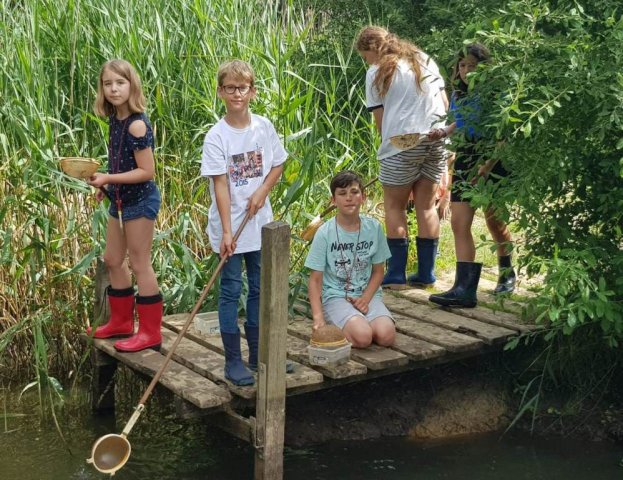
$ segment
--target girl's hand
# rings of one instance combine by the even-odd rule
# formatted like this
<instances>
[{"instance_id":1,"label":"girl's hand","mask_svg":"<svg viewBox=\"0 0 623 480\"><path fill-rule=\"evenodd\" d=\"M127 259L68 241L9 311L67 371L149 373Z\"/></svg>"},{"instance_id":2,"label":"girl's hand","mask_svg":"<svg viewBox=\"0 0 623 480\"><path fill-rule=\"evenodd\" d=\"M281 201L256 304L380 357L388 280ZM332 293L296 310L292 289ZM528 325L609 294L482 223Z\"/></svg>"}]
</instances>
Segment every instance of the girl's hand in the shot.
<instances>
[{"instance_id":1,"label":"girl's hand","mask_svg":"<svg viewBox=\"0 0 623 480\"><path fill-rule=\"evenodd\" d=\"M479 167L477 175L471 180L471 185L476 185L481 177L487 177L489 173L490 169L486 166L488 165L484 165L480 167Z\"/></svg>"},{"instance_id":2,"label":"girl's hand","mask_svg":"<svg viewBox=\"0 0 623 480\"><path fill-rule=\"evenodd\" d=\"M231 234L232 233L224 233L221 241L220 248L220 258L229 257L233 255L236 248L236 245Z\"/></svg>"},{"instance_id":3,"label":"girl's hand","mask_svg":"<svg viewBox=\"0 0 623 480\"><path fill-rule=\"evenodd\" d=\"M427 135L428 139L434 141L438 140L447 136L447 135L446 131L442 128L437 128L430 130Z\"/></svg>"},{"instance_id":4,"label":"girl's hand","mask_svg":"<svg viewBox=\"0 0 623 480\"><path fill-rule=\"evenodd\" d=\"M363 314L365 315L368 313L369 309L369 300L363 297L347 297L347 300L359 311Z\"/></svg>"},{"instance_id":5,"label":"girl's hand","mask_svg":"<svg viewBox=\"0 0 623 480\"><path fill-rule=\"evenodd\" d=\"M104 200L106 197L105 193L100 189L102 188L98 188L96 191L95 196L98 203Z\"/></svg>"},{"instance_id":6,"label":"girl's hand","mask_svg":"<svg viewBox=\"0 0 623 480\"><path fill-rule=\"evenodd\" d=\"M108 184L109 182L109 175L105 173L96 173L90 177L87 181L88 184L97 188L101 187Z\"/></svg>"}]
</instances>

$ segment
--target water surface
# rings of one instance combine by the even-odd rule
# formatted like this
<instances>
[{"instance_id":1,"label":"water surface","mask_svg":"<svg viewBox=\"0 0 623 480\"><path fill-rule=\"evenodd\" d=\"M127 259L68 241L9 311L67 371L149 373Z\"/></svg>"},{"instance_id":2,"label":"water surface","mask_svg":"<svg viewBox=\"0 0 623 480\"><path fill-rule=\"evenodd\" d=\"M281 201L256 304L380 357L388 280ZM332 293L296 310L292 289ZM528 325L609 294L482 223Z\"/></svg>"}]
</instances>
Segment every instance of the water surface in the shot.
<instances>
[{"instance_id":1,"label":"water surface","mask_svg":"<svg viewBox=\"0 0 623 480\"><path fill-rule=\"evenodd\" d=\"M384 438L366 441L338 441L306 448L286 448L284 463L284 479L327 480L378 480L429 480L446 479L483 480L503 478L507 480L619 480L623 479L623 447L605 443L553 438L537 438L518 434L503 436L493 434L430 444L417 443L407 438ZM163 398L151 404L129 436L133 450L129 463L114 476L115 480L175 480L214 479L231 480L252 478L254 451L248 445L197 420L181 421L175 418ZM119 409L117 416L95 417L90 414L86 401L82 400L58 413L66 444L60 437L50 416L43 420L32 410L28 416L2 418L0 436L0 480L59 480L108 478L85 463L94 440L108 433L119 433L129 417L131 407L126 406ZM19 408L28 412L28 406L14 404L5 411L17 414Z\"/></svg>"}]
</instances>

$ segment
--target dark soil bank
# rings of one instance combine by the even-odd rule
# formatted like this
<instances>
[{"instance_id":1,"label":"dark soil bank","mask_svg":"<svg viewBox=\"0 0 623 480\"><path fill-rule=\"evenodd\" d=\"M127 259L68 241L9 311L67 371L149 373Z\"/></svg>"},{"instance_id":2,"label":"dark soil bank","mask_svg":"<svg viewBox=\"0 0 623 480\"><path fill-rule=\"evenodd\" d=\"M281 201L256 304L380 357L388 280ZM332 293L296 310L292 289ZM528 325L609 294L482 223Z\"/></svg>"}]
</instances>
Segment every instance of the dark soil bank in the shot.
<instances>
[{"instance_id":1,"label":"dark soil bank","mask_svg":"<svg viewBox=\"0 0 623 480\"><path fill-rule=\"evenodd\" d=\"M291 397L287 399L285 439L287 445L298 446L320 443L333 439L343 440L376 438L382 436L408 436L424 440L431 440L471 434L505 430L516 417L521 396L513 375L506 367L501 354L493 354L486 357L464 361L338 387L328 390ZM623 410L620 405L612 405L587 401L571 415L562 415L560 405L566 403L558 399L545 399L540 402L539 413L532 428L532 412L526 413L512 428L531 431L535 434L578 436L586 439L623 441Z\"/></svg>"}]
</instances>

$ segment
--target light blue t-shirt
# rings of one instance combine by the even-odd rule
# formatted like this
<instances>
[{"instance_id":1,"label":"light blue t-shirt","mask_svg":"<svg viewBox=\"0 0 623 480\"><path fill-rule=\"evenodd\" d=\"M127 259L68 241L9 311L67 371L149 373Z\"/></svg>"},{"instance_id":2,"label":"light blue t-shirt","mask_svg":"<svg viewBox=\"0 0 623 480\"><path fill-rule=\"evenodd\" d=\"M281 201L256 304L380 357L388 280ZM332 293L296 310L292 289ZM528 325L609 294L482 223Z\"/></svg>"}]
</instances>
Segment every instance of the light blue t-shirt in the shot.
<instances>
[{"instance_id":1,"label":"light blue t-shirt","mask_svg":"<svg viewBox=\"0 0 623 480\"><path fill-rule=\"evenodd\" d=\"M373 218L361 216L361 226L360 231L349 232L342 229L337 223L335 217L325 223L316 233L304 265L312 270L323 271L322 302L335 297L343 297L347 294L352 297L360 297L368 284L374 264L384 263L391 255L385 235L379 222ZM374 295L381 297L381 287Z\"/></svg>"}]
</instances>

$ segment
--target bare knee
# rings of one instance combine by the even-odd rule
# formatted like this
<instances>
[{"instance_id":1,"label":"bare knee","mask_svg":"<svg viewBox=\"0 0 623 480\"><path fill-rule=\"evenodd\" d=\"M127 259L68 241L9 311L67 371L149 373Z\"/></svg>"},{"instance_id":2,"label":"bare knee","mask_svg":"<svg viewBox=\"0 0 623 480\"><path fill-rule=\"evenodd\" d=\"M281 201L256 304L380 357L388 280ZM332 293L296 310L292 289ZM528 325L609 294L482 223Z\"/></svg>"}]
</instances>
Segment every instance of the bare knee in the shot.
<instances>
[{"instance_id":1,"label":"bare knee","mask_svg":"<svg viewBox=\"0 0 623 480\"><path fill-rule=\"evenodd\" d=\"M387 347L394 345L396 333L395 326L391 318L383 316L385 317L380 317L374 320L372 328L373 332L373 340L377 345Z\"/></svg>"},{"instance_id":2,"label":"bare knee","mask_svg":"<svg viewBox=\"0 0 623 480\"><path fill-rule=\"evenodd\" d=\"M451 225L454 237L463 236L467 234L471 233L471 222L466 222L465 219L460 218L458 215L452 215L451 220Z\"/></svg>"},{"instance_id":3,"label":"bare knee","mask_svg":"<svg viewBox=\"0 0 623 480\"><path fill-rule=\"evenodd\" d=\"M373 332L366 320L360 317L353 317L346 324L343 331L348 341L356 348L366 348L371 345L373 338Z\"/></svg>"},{"instance_id":4,"label":"bare knee","mask_svg":"<svg viewBox=\"0 0 623 480\"><path fill-rule=\"evenodd\" d=\"M134 275L138 277L153 272L153 269L150 262L144 260L136 261L130 258L130 262L132 271Z\"/></svg>"},{"instance_id":5,"label":"bare knee","mask_svg":"<svg viewBox=\"0 0 623 480\"><path fill-rule=\"evenodd\" d=\"M109 270L119 269L124 267L125 260L125 256L122 256L116 253L113 253L106 251L103 256L104 263Z\"/></svg>"}]
</instances>

